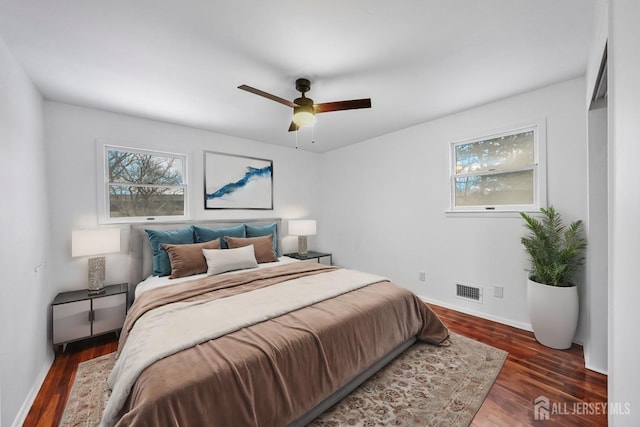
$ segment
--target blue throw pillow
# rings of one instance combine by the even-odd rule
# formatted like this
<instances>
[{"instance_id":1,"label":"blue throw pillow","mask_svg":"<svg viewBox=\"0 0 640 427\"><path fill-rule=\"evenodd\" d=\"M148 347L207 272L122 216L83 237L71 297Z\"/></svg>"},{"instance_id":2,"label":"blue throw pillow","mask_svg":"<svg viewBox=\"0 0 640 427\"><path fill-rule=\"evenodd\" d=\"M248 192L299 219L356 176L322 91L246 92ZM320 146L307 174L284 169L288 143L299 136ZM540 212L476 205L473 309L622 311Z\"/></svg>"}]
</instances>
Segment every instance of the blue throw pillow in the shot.
<instances>
[{"instance_id":1,"label":"blue throw pillow","mask_svg":"<svg viewBox=\"0 0 640 427\"><path fill-rule=\"evenodd\" d=\"M244 223L234 227L215 229L206 228L197 226L193 226L196 243L202 243L221 238L221 249L228 249L228 246L224 239L225 236L245 238L246 236Z\"/></svg>"},{"instance_id":2,"label":"blue throw pillow","mask_svg":"<svg viewBox=\"0 0 640 427\"><path fill-rule=\"evenodd\" d=\"M153 253L153 276L167 276L171 274L171 266L168 254L162 245L163 243L172 244L190 244L194 243L194 235L192 227L172 230L155 230L145 229L145 232L151 245Z\"/></svg>"},{"instance_id":3,"label":"blue throw pillow","mask_svg":"<svg viewBox=\"0 0 640 427\"><path fill-rule=\"evenodd\" d=\"M246 229L246 237L250 238L255 237L260 237L264 236L273 235L273 249L277 256L281 256L278 250L277 227L277 223L273 223L273 224L265 226L257 226L245 225Z\"/></svg>"}]
</instances>

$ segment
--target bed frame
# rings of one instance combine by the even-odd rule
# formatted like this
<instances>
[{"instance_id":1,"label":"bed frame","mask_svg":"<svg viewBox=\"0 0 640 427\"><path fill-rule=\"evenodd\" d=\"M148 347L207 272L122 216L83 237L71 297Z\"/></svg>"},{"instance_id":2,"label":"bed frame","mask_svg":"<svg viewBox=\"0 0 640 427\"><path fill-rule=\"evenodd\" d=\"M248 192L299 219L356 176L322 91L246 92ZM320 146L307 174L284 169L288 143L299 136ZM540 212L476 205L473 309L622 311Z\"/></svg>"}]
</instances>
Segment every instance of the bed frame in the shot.
<instances>
[{"instance_id":1,"label":"bed frame","mask_svg":"<svg viewBox=\"0 0 640 427\"><path fill-rule=\"evenodd\" d=\"M282 221L278 218L267 218L269 219L219 220L142 224L135 224L130 226L130 266L129 270L130 284L129 294L132 304L136 285L150 275L152 271L152 252L144 229L165 230L177 229L194 225L210 228L224 228L236 226L240 224L246 224L254 226L262 226L276 223L278 239L278 255L282 255ZM291 427L298 427L305 426L343 398L412 345L417 340L414 336L398 346L389 353L318 404L293 422L288 425Z\"/></svg>"},{"instance_id":2,"label":"bed frame","mask_svg":"<svg viewBox=\"0 0 640 427\"><path fill-rule=\"evenodd\" d=\"M416 337L412 337L398 346L385 356L368 368L345 385L326 398L313 408L308 411L296 420L289 424L289 427L301 427L306 425L326 411L332 406L337 403L389 363L416 342Z\"/></svg>"}]
</instances>

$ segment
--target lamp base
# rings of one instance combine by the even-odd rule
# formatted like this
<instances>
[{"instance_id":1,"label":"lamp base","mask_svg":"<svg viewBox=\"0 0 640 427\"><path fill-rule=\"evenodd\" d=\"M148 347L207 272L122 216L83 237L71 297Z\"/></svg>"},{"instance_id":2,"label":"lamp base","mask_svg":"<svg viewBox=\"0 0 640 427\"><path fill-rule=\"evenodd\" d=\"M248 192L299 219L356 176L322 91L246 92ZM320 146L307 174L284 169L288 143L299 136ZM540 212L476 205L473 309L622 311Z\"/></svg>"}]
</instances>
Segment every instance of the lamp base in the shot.
<instances>
[{"instance_id":1,"label":"lamp base","mask_svg":"<svg viewBox=\"0 0 640 427\"><path fill-rule=\"evenodd\" d=\"M93 257L89 259L88 264L88 289L90 295L94 295L99 294L104 292L105 280L105 257L103 256L101 257Z\"/></svg>"},{"instance_id":2,"label":"lamp base","mask_svg":"<svg viewBox=\"0 0 640 427\"><path fill-rule=\"evenodd\" d=\"M302 235L298 236L298 256L306 258L308 254L307 243L307 236L303 236Z\"/></svg>"}]
</instances>

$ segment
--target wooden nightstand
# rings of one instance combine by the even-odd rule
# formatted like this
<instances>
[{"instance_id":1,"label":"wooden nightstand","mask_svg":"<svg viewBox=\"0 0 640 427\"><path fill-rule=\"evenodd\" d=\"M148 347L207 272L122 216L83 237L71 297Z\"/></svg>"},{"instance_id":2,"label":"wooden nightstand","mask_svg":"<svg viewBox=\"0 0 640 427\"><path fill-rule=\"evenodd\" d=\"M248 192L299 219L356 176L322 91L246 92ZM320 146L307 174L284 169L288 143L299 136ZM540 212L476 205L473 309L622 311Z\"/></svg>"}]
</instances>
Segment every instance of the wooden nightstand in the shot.
<instances>
[{"instance_id":1,"label":"wooden nightstand","mask_svg":"<svg viewBox=\"0 0 640 427\"><path fill-rule=\"evenodd\" d=\"M128 284L124 283L106 286L104 293L97 295L89 295L88 289L59 293L52 302L52 313L53 337L52 341L55 346L62 344L64 352L67 343L120 330L123 325L127 310L128 290Z\"/></svg>"},{"instance_id":2,"label":"wooden nightstand","mask_svg":"<svg viewBox=\"0 0 640 427\"><path fill-rule=\"evenodd\" d=\"M320 263L320 259L326 257L330 258L329 259L329 265L332 265L332 254L330 253L324 253L312 251L308 251L308 253L306 257L304 257L300 256L297 252L293 253L285 254L285 256L292 258L294 258L300 260L309 260L316 259L318 263Z\"/></svg>"}]
</instances>

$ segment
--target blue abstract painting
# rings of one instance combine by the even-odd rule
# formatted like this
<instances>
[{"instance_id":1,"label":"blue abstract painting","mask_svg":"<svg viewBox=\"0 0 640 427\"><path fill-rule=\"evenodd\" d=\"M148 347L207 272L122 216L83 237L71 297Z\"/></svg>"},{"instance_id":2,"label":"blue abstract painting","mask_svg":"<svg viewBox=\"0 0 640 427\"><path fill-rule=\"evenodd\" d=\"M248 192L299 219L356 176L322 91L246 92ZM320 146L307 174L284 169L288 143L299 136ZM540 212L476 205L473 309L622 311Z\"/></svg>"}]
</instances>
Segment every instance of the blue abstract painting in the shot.
<instances>
[{"instance_id":1,"label":"blue abstract painting","mask_svg":"<svg viewBox=\"0 0 640 427\"><path fill-rule=\"evenodd\" d=\"M205 197L205 209L273 209L273 162L268 160L215 152L204 151Z\"/></svg>"}]
</instances>

